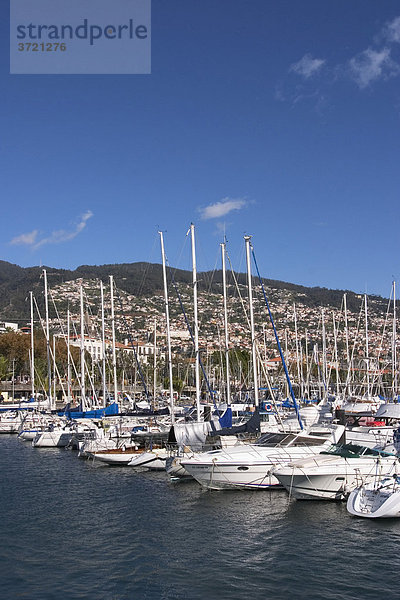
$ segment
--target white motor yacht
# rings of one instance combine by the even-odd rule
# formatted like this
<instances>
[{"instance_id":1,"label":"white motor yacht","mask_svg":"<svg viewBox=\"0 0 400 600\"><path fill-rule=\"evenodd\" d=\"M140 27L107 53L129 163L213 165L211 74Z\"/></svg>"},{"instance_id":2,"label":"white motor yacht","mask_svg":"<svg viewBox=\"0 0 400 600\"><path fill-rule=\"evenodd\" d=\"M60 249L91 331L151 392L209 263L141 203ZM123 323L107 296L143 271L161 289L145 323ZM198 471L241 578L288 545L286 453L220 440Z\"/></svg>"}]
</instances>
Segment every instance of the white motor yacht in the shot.
<instances>
[{"instance_id":1,"label":"white motor yacht","mask_svg":"<svg viewBox=\"0 0 400 600\"><path fill-rule=\"evenodd\" d=\"M397 455L380 450L354 444L336 445L323 451L318 455L291 462L285 465L277 466L274 470L274 475L283 487L296 499L322 499L337 500L344 499L349 493L353 489L363 481L367 482L371 481L379 474L392 473L398 462Z\"/></svg>"},{"instance_id":2,"label":"white motor yacht","mask_svg":"<svg viewBox=\"0 0 400 600\"><path fill-rule=\"evenodd\" d=\"M266 433L254 444L241 444L230 448L195 454L190 458L183 459L181 463L185 470L205 488L219 490L235 488L261 489L281 486L280 481L271 473L274 466L285 465L297 459L318 454L322 450L339 441L344 431L344 425L333 425L323 428L319 427L314 435L313 430L294 433Z\"/></svg>"}]
</instances>

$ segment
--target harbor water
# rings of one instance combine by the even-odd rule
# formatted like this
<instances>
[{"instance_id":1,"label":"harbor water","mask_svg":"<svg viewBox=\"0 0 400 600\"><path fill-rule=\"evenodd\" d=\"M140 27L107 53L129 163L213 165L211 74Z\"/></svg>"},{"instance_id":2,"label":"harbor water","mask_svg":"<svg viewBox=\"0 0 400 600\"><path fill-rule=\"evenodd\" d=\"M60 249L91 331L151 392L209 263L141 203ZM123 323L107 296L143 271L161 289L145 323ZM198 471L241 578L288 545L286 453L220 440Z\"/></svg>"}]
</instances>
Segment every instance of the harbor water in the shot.
<instances>
[{"instance_id":1,"label":"harbor water","mask_svg":"<svg viewBox=\"0 0 400 600\"><path fill-rule=\"evenodd\" d=\"M350 517L344 503L290 500L284 490L205 492L193 481L170 483L165 473L136 472L128 467L109 467L78 459L75 452L58 449L35 449L13 436L3 435L0 439L1 473L0 503L2 508L0 557L1 597L10 600L149 600L218 599L223 600L308 599L343 600L384 598L388 600L398 598L400 531L400 519L376 521Z\"/></svg>"}]
</instances>

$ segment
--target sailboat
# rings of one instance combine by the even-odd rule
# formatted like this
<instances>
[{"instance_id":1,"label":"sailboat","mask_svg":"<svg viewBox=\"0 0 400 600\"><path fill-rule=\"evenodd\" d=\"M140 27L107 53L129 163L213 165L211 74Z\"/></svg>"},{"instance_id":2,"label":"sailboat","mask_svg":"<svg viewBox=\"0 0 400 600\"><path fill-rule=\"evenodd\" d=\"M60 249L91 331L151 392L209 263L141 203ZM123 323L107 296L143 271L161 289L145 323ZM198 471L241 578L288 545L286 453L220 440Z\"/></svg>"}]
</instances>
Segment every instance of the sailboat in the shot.
<instances>
[{"instance_id":1,"label":"sailboat","mask_svg":"<svg viewBox=\"0 0 400 600\"><path fill-rule=\"evenodd\" d=\"M353 490L350 494L347 501L347 509L349 513L355 516L367 518L385 518L400 517L400 478L396 473L391 477L384 477L362 485Z\"/></svg>"}]
</instances>

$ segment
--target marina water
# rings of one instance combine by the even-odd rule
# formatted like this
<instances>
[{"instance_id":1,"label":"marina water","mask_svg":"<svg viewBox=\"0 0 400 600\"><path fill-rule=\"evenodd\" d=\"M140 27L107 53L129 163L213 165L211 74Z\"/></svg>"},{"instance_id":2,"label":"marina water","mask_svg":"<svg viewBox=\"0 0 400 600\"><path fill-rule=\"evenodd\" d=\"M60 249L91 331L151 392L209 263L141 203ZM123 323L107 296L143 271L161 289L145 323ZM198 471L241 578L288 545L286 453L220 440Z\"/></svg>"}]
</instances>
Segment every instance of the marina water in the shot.
<instances>
[{"instance_id":1,"label":"marina water","mask_svg":"<svg viewBox=\"0 0 400 600\"><path fill-rule=\"evenodd\" d=\"M248 491L204 492L195 481L174 484L169 482L165 473L137 472L127 467L113 468L78 459L75 452L58 449L36 449L12 436L5 435L0 438L1 472L0 504L2 508L0 558L1 597L10 600L152 600L215 599L228 600L301 599L348 600L353 599L398 598L400 531L400 519L373 521L353 518L348 514L344 503L290 501L285 491Z\"/></svg>"}]
</instances>

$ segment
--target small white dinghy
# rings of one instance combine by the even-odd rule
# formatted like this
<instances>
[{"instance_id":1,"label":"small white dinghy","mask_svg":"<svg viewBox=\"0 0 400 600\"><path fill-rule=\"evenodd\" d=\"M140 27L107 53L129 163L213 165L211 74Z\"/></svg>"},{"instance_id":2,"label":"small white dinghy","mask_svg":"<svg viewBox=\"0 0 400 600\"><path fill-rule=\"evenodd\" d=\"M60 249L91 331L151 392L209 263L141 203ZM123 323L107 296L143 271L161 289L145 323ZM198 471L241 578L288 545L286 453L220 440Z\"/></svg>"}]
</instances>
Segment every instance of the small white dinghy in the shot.
<instances>
[{"instance_id":1,"label":"small white dinghy","mask_svg":"<svg viewBox=\"0 0 400 600\"><path fill-rule=\"evenodd\" d=\"M400 517L400 478L397 474L365 485L362 485L354 489L350 494L347 501L347 509L349 513L355 516L370 518L387 518Z\"/></svg>"}]
</instances>

